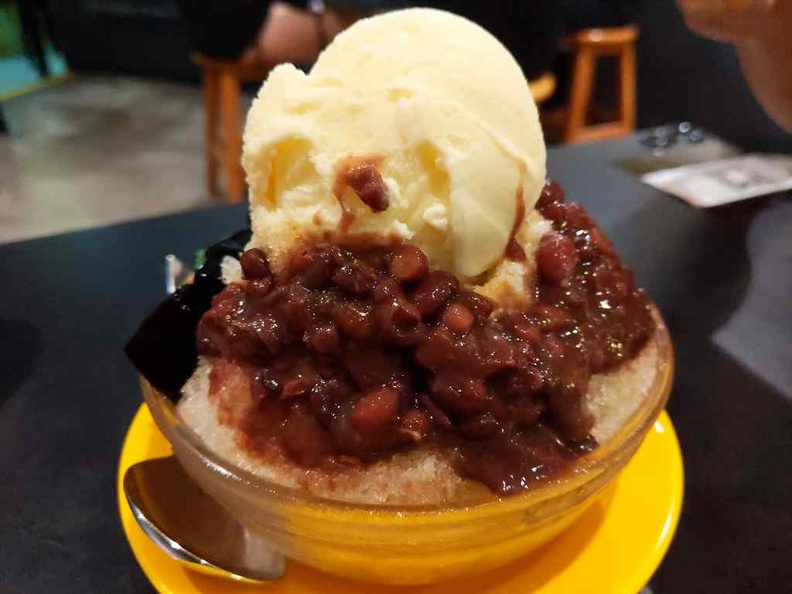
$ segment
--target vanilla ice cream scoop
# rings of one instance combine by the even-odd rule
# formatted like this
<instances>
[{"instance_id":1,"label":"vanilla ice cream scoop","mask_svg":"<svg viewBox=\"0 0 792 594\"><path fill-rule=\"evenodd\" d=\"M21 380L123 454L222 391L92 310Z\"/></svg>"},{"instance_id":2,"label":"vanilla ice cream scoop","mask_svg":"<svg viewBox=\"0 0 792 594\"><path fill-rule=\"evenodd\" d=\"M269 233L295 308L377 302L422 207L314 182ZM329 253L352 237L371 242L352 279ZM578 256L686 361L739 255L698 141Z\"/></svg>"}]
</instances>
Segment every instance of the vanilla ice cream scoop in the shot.
<instances>
[{"instance_id":1,"label":"vanilla ice cream scoop","mask_svg":"<svg viewBox=\"0 0 792 594\"><path fill-rule=\"evenodd\" d=\"M385 242L394 238L410 241L425 251L433 267L447 270L467 280L493 269L501 260L512 233L536 202L545 178L545 148L537 111L522 70L504 46L483 28L457 15L429 9L408 9L361 20L334 39L307 75L289 64L274 68L252 105L245 128L243 162L249 183L254 245L264 248L276 269L293 246L300 241L361 235ZM338 181L343 169L356 162L376 167L387 198L382 208L371 208L354 189Z\"/></svg>"}]
</instances>

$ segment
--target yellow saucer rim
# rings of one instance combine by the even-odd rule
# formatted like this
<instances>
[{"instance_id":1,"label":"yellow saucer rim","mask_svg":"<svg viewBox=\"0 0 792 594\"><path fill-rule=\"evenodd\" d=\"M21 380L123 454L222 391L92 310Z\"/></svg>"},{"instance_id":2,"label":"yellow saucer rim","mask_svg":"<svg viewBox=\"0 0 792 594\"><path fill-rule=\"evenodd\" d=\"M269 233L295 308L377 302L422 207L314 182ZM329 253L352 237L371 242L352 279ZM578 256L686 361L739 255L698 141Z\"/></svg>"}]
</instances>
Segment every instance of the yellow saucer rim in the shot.
<instances>
[{"instance_id":1,"label":"yellow saucer rim","mask_svg":"<svg viewBox=\"0 0 792 594\"><path fill-rule=\"evenodd\" d=\"M139 407L128 429L120 454L116 483L118 511L124 533L137 562L155 589L163 594L201 592L246 592L265 587L272 592L307 592L313 590L300 587L299 581L283 579L271 584L262 585L233 579L231 575L213 569L184 564L171 558L148 539L137 524L127 503L123 488L123 477L127 468L138 461L171 455L170 446L157 428L145 404ZM645 557L620 579L618 587L613 592L633 594L641 589L651 578L667 553L676 531L681 513L684 493L684 471L681 451L673 424L666 411L662 411L635 456L615 480L623 486L631 481L633 489L655 473L645 471L658 468L649 459L644 461L641 454L649 450L656 450L653 455L667 465L667 482L660 481L655 487L665 488L664 520L651 550L646 551ZM289 561L286 568L290 578L303 574L320 572ZM619 515L629 506L615 506L612 502L607 505L607 516ZM555 589L551 579L549 585L537 591L544 594L570 591ZM545 550L552 550L552 542L528 557L541 556ZM645 476L635 472L636 462L642 462ZM596 535L586 545L587 550L597 547ZM574 561L560 573L574 572L576 566ZM339 579L326 574L321 574L328 584ZM646 489L655 499L662 493L655 489ZM418 587L421 593L430 593L433 586ZM577 521L565 532L572 533L581 522ZM585 575L580 583L591 583L591 575ZM556 541L565 538L563 533Z\"/></svg>"}]
</instances>

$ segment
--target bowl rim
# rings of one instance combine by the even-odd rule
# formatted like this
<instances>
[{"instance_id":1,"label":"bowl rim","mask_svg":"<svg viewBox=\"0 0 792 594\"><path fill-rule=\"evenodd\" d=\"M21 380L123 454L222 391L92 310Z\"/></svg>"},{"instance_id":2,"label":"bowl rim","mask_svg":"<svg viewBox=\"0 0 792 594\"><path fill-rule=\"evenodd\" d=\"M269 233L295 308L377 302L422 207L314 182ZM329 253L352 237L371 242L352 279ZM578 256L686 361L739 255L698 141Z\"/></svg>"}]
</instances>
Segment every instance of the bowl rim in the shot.
<instances>
[{"instance_id":1,"label":"bowl rim","mask_svg":"<svg viewBox=\"0 0 792 594\"><path fill-rule=\"evenodd\" d=\"M658 349L657 375L645 398L624 422L619 430L606 441L590 452L576 459L566 471L556 478L512 495L499 496L491 493L479 494L440 504L395 505L386 503L357 503L315 495L266 479L240 467L212 451L194 430L183 421L177 412L175 403L155 388L144 378L140 378L144 398L160 431L171 444L176 440L213 472L258 496L268 496L286 504L298 504L306 509L312 508L321 513L336 510L386 513L390 515L426 515L456 511L469 513L477 510L489 514L495 504L502 513L537 505L579 491L580 495L576 500L583 500L591 493L585 488L606 471L615 467L620 470L630 459L665 406L673 383L675 360L673 347L666 325L653 302L651 308L656 324L655 334L649 339L656 342Z\"/></svg>"}]
</instances>

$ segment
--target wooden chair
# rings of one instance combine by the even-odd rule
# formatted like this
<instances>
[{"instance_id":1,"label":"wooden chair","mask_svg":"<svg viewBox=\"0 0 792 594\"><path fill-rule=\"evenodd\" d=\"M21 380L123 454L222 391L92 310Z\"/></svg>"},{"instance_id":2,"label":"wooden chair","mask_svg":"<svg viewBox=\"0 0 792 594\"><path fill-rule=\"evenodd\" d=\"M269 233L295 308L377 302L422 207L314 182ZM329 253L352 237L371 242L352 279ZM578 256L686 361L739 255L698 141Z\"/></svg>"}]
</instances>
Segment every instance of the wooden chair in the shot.
<instances>
[{"instance_id":1,"label":"wooden chair","mask_svg":"<svg viewBox=\"0 0 792 594\"><path fill-rule=\"evenodd\" d=\"M242 82L260 82L267 76L271 66L263 64L219 60L198 53L191 55L191 60L202 69L205 127L205 162L207 187L210 195L217 196L220 191L220 177L224 183L224 195L227 201L234 203L244 201L245 184L244 173L241 165L242 143L242 121L240 109L240 90Z\"/></svg>"},{"instance_id":2,"label":"wooden chair","mask_svg":"<svg viewBox=\"0 0 792 594\"><path fill-rule=\"evenodd\" d=\"M635 44L640 32L636 25L615 28L589 29L578 32L565 40L565 45L574 52L574 60L569 101L566 111L563 133L563 142L576 142L596 140L615 137L631 132L635 129L636 112L636 75ZM598 60L607 56L616 56L618 63L618 115L616 120L605 123L589 124L588 117L592 109L592 93Z\"/></svg>"},{"instance_id":3,"label":"wooden chair","mask_svg":"<svg viewBox=\"0 0 792 594\"><path fill-rule=\"evenodd\" d=\"M550 98L555 91L557 84L557 80L553 73L548 71L543 74L538 78L528 82L530 91L537 106L539 106Z\"/></svg>"}]
</instances>

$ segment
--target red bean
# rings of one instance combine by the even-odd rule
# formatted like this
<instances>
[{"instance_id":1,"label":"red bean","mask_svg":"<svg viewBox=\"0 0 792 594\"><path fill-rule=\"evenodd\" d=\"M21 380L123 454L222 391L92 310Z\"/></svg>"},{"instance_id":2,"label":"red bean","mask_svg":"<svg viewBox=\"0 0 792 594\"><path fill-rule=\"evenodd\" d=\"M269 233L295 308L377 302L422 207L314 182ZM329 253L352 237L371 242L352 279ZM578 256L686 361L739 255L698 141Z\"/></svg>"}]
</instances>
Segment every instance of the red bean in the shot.
<instances>
[{"instance_id":1,"label":"red bean","mask_svg":"<svg viewBox=\"0 0 792 594\"><path fill-rule=\"evenodd\" d=\"M280 385L275 378L272 377L268 371L262 370L255 374L250 383L251 393L255 404L259 404L273 397L277 397L280 393Z\"/></svg>"},{"instance_id":2,"label":"red bean","mask_svg":"<svg viewBox=\"0 0 792 594\"><path fill-rule=\"evenodd\" d=\"M488 298L478 293L471 291L464 291L454 299L466 307L478 317L485 318L489 317L494 309L494 303Z\"/></svg>"},{"instance_id":3,"label":"red bean","mask_svg":"<svg viewBox=\"0 0 792 594\"><path fill-rule=\"evenodd\" d=\"M509 413L511 417L518 426L525 427L529 427L538 422L545 408L541 401L529 393L517 397L509 406Z\"/></svg>"},{"instance_id":4,"label":"red bean","mask_svg":"<svg viewBox=\"0 0 792 594\"><path fill-rule=\"evenodd\" d=\"M555 284L560 284L573 273L579 258L573 243L569 238L557 232L552 232L545 235L540 242L537 254L537 265L539 273L548 281Z\"/></svg>"},{"instance_id":5,"label":"red bean","mask_svg":"<svg viewBox=\"0 0 792 594\"><path fill-rule=\"evenodd\" d=\"M244 292L244 288L240 284L232 283L223 288L221 291L212 298L212 306L215 307L221 303L228 300L239 300Z\"/></svg>"},{"instance_id":6,"label":"red bean","mask_svg":"<svg viewBox=\"0 0 792 594\"><path fill-rule=\"evenodd\" d=\"M362 164L351 168L347 171L344 177L345 182L372 211L379 212L386 210L389 205L389 197L387 188L377 168L372 164Z\"/></svg>"},{"instance_id":7,"label":"red bean","mask_svg":"<svg viewBox=\"0 0 792 594\"><path fill-rule=\"evenodd\" d=\"M465 334L472 328L475 323L475 317L469 309L460 303L451 303L444 311L441 317L442 323L453 332L457 334Z\"/></svg>"},{"instance_id":8,"label":"red bean","mask_svg":"<svg viewBox=\"0 0 792 594\"><path fill-rule=\"evenodd\" d=\"M399 427L399 433L404 436L413 443L420 443L424 441L431 430L432 423L428 414L416 409L411 409L402 415Z\"/></svg>"},{"instance_id":9,"label":"red bean","mask_svg":"<svg viewBox=\"0 0 792 594\"><path fill-rule=\"evenodd\" d=\"M565 200L565 193L558 183L548 179L543 187L536 205L536 209L541 209L554 202L559 203L563 203Z\"/></svg>"},{"instance_id":10,"label":"red bean","mask_svg":"<svg viewBox=\"0 0 792 594\"><path fill-rule=\"evenodd\" d=\"M373 298L375 303L394 298L400 297L404 294L401 286L399 282L391 278L386 277L384 278L379 278L376 283L373 294Z\"/></svg>"},{"instance_id":11,"label":"red bean","mask_svg":"<svg viewBox=\"0 0 792 594\"><path fill-rule=\"evenodd\" d=\"M328 285L338 266L341 264L339 255L337 251L325 250L314 255L308 264L298 273L297 278L301 285L309 289L318 289Z\"/></svg>"},{"instance_id":12,"label":"red bean","mask_svg":"<svg viewBox=\"0 0 792 594\"><path fill-rule=\"evenodd\" d=\"M542 341L542 350L548 355L553 358L560 358L564 356L566 350L563 341L556 335L551 334L544 337Z\"/></svg>"},{"instance_id":13,"label":"red bean","mask_svg":"<svg viewBox=\"0 0 792 594\"><path fill-rule=\"evenodd\" d=\"M291 256L290 263L290 268L292 273L297 273L305 269L311 262L319 250L316 246L308 245L303 245L294 250Z\"/></svg>"},{"instance_id":14,"label":"red bean","mask_svg":"<svg viewBox=\"0 0 792 594\"><path fill-rule=\"evenodd\" d=\"M454 350L455 346L454 341L454 337L449 330L444 327L438 327L420 344L415 353L415 360L428 369L437 370L453 363L455 356Z\"/></svg>"},{"instance_id":15,"label":"red bean","mask_svg":"<svg viewBox=\"0 0 792 594\"><path fill-rule=\"evenodd\" d=\"M517 338L532 346L538 346L541 340L541 333L537 325L539 323L530 320L523 315L509 319L509 329Z\"/></svg>"},{"instance_id":16,"label":"red bean","mask_svg":"<svg viewBox=\"0 0 792 594\"><path fill-rule=\"evenodd\" d=\"M474 440L484 439L490 436L499 430L499 423L490 411L487 411L482 414L465 419L460 425L460 431L466 438Z\"/></svg>"},{"instance_id":17,"label":"red bean","mask_svg":"<svg viewBox=\"0 0 792 594\"><path fill-rule=\"evenodd\" d=\"M240 262L245 278L249 280L266 278L271 276L271 272L266 254L260 248L253 248L244 252L240 258Z\"/></svg>"},{"instance_id":18,"label":"red bean","mask_svg":"<svg viewBox=\"0 0 792 594\"><path fill-rule=\"evenodd\" d=\"M399 406L399 392L391 387L381 387L367 393L354 405L350 413L350 420L353 426L363 433L375 434L381 431L397 418Z\"/></svg>"},{"instance_id":19,"label":"red bean","mask_svg":"<svg viewBox=\"0 0 792 594\"><path fill-rule=\"evenodd\" d=\"M594 227L585 231L578 231L575 235L574 243L580 254L584 260L593 260L600 256L615 256L614 248L611 243L598 228Z\"/></svg>"},{"instance_id":20,"label":"red bean","mask_svg":"<svg viewBox=\"0 0 792 594\"><path fill-rule=\"evenodd\" d=\"M336 315L336 321L346 335L358 341L366 341L373 336L375 326L373 318L373 308L369 305L351 302L341 304Z\"/></svg>"},{"instance_id":21,"label":"red bean","mask_svg":"<svg viewBox=\"0 0 792 594\"><path fill-rule=\"evenodd\" d=\"M245 292L252 297L257 298L261 298L266 296L272 288L273 283L271 277L263 277L265 278L254 279L245 284Z\"/></svg>"},{"instance_id":22,"label":"red bean","mask_svg":"<svg viewBox=\"0 0 792 594\"><path fill-rule=\"evenodd\" d=\"M376 281L376 274L370 267L359 261L354 261L343 265L332 275L332 281L346 292L358 296L368 295L372 292Z\"/></svg>"},{"instance_id":23,"label":"red bean","mask_svg":"<svg viewBox=\"0 0 792 594\"><path fill-rule=\"evenodd\" d=\"M498 379L497 386L498 393L502 395L509 400L516 400L527 397L539 391L543 385L543 381L540 373L535 369L529 368L527 369L517 369L511 370Z\"/></svg>"},{"instance_id":24,"label":"red bean","mask_svg":"<svg viewBox=\"0 0 792 594\"><path fill-rule=\"evenodd\" d=\"M571 313L564 307L552 305L539 304L533 308L532 312L538 321L540 327L543 332L557 332L568 329L574 325L575 321Z\"/></svg>"},{"instance_id":25,"label":"red bean","mask_svg":"<svg viewBox=\"0 0 792 594\"><path fill-rule=\"evenodd\" d=\"M325 416L329 414L335 404L342 402L347 399L351 391L350 386L344 381L337 377L331 377L327 378L319 377L311 389L309 400L310 405L315 414Z\"/></svg>"},{"instance_id":26,"label":"red bean","mask_svg":"<svg viewBox=\"0 0 792 594\"><path fill-rule=\"evenodd\" d=\"M420 283L413 293L412 297L421 315L425 318L430 316L437 312L444 303L459 291L459 283L458 279L448 272L442 271L433 271Z\"/></svg>"},{"instance_id":27,"label":"red bean","mask_svg":"<svg viewBox=\"0 0 792 594\"><path fill-rule=\"evenodd\" d=\"M405 244L396 248L391 258L389 266L389 273L392 278L402 283L418 281L425 277L428 271L428 260L423 251L416 247L411 245Z\"/></svg>"},{"instance_id":28,"label":"red bean","mask_svg":"<svg viewBox=\"0 0 792 594\"><path fill-rule=\"evenodd\" d=\"M442 429L448 429L452 427L452 424L449 418L446 414L434 401L431 397L425 394L420 394L418 400L430 416L434 425Z\"/></svg>"},{"instance_id":29,"label":"red bean","mask_svg":"<svg viewBox=\"0 0 792 594\"><path fill-rule=\"evenodd\" d=\"M308 344L311 349L319 353L326 354L338 353L341 346L341 340L337 329L335 325L331 323L321 325L312 327L307 330L304 337L304 341Z\"/></svg>"},{"instance_id":30,"label":"red bean","mask_svg":"<svg viewBox=\"0 0 792 594\"><path fill-rule=\"evenodd\" d=\"M383 336L392 343L402 346L416 342L423 336L420 313L415 305L406 298L402 297L377 303L374 309L375 317Z\"/></svg>"},{"instance_id":31,"label":"red bean","mask_svg":"<svg viewBox=\"0 0 792 594\"><path fill-rule=\"evenodd\" d=\"M352 343L348 347L344 359L344 363L347 371L354 382L360 390L367 391L383 385L392 385L405 375L401 360L390 353L374 347L365 347Z\"/></svg>"},{"instance_id":32,"label":"red bean","mask_svg":"<svg viewBox=\"0 0 792 594\"><path fill-rule=\"evenodd\" d=\"M483 412L488 408L490 395L484 381L480 378L462 375L455 373L446 372L435 376L431 383L432 398L440 402L447 410L465 415L469 415Z\"/></svg>"},{"instance_id":33,"label":"red bean","mask_svg":"<svg viewBox=\"0 0 792 594\"><path fill-rule=\"evenodd\" d=\"M307 405L298 402L290 408L286 421L283 425L281 436L281 441L291 456L299 463L309 466L319 465L329 455L333 452L333 444L330 434L319 424L317 419L311 412Z\"/></svg>"},{"instance_id":34,"label":"red bean","mask_svg":"<svg viewBox=\"0 0 792 594\"><path fill-rule=\"evenodd\" d=\"M566 206L565 217L566 226L576 231L581 230L585 230L587 231L596 227L595 223L588 215L583 207L576 203L571 203Z\"/></svg>"},{"instance_id":35,"label":"red bean","mask_svg":"<svg viewBox=\"0 0 792 594\"><path fill-rule=\"evenodd\" d=\"M297 364L280 382L282 387L280 397L286 399L307 394L313 387L317 380L317 374L315 369L311 366L309 362L304 360L297 363Z\"/></svg>"},{"instance_id":36,"label":"red bean","mask_svg":"<svg viewBox=\"0 0 792 594\"><path fill-rule=\"evenodd\" d=\"M507 334L503 330L490 327L484 327L478 338L478 348L476 354L476 361L479 372L486 376L491 375L516 366L516 356L517 350Z\"/></svg>"}]
</instances>

